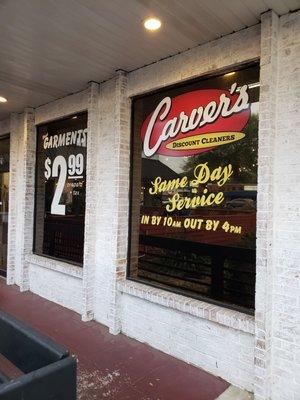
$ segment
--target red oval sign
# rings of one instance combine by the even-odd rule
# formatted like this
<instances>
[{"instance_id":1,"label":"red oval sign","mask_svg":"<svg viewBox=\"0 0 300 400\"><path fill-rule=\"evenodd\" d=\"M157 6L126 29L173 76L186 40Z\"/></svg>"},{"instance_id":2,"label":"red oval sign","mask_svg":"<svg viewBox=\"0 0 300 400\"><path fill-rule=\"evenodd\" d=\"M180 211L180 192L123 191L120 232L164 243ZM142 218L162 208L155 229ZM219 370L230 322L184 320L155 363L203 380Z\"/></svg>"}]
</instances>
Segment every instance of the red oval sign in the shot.
<instances>
[{"instance_id":1,"label":"red oval sign","mask_svg":"<svg viewBox=\"0 0 300 400\"><path fill-rule=\"evenodd\" d=\"M173 98L166 97L159 103L154 111L146 117L142 125L141 132L141 136L143 144L143 150L146 157L150 157L155 154L159 154L169 156L189 156L202 153L210 150L218 146L230 143L234 141L242 139L245 135L241 132L247 123L250 117L250 106L248 102L249 98L247 91L247 84L237 89L237 84L233 84L230 91L226 90L214 89L197 90L180 95Z\"/></svg>"}]
</instances>

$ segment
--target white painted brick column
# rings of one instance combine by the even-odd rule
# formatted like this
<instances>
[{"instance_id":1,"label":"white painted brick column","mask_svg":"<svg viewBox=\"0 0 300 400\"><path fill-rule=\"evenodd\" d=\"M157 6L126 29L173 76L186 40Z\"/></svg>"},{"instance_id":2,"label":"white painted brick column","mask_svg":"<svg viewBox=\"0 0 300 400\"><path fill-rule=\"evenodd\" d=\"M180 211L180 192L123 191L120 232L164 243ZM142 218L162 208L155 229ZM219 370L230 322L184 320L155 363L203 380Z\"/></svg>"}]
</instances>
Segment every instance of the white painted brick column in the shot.
<instances>
[{"instance_id":1,"label":"white painted brick column","mask_svg":"<svg viewBox=\"0 0 300 400\"><path fill-rule=\"evenodd\" d=\"M259 137L259 164L257 254L256 315L255 358L255 400L296 400L300 398L300 273L299 261L300 235L299 230L300 220L299 216L300 180L299 172L300 168L299 104L300 88L299 61L300 31L300 11L278 18L272 11L262 16L261 49L261 87Z\"/></svg>"},{"instance_id":2,"label":"white painted brick column","mask_svg":"<svg viewBox=\"0 0 300 400\"><path fill-rule=\"evenodd\" d=\"M114 275L111 282L110 315L110 324L109 329L111 334L117 334L121 332L120 297L121 295L117 287L118 282L124 280L126 276L127 256L128 234L128 210L130 155L130 102L127 98L127 74L121 70L117 72L115 91L115 101L116 105L115 126L116 130L113 153L116 160L115 165L115 189L116 207L113 220L113 228L115 240L115 245L113 249L114 255L113 273Z\"/></svg>"},{"instance_id":3,"label":"white painted brick column","mask_svg":"<svg viewBox=\"0 0 300 400\"><path fill-rule=\"evenodd\" d=\"M23 291L29 290L29 264L25 257L29 254L32 254L34 225L34 203L35 181L35 169L36 147L36 132L34 120L34 110L30 108L26 108L24 114L24 119L22 143L21 148L23 149L22 172L22 189L20 201L21 201L20 219L20 229L22 233L21 237L20 248L20 290Z\"/></svg>"},{"instance_id":4,"label":"white painted brick column","mask_svg":"<svg viewBox=\"0 0 300 400\"><path fill-rule=\"evenodd\" d=\"M35 161L35 153L36 139L34 119L34 110L28 107L22 115L13 114L11 118L11 140L10 161L11 159L10 172L9 215L8 246L8 255L7 282L10 284L16 283L20 286L20 290L24 291L29 289L28 263L25 256L32 253L33 239L34 209Z\"/></svg>"},{"instance_id":5,"label":"white painted brick column","mask_svg":"<svg viewBox=\"0 0 300 400\"><path fill-rule=\"evenodd\" d=\"M299 110L300 88L300 11L280 17L279 23L277 52L278 56L278 78L276 106L276 135L274 177L274 260L273 287L274 292L273 301L271 355L272 378L271 385L271 400L300 400L300 258L300 134L300 115Z\"/></svg>"},{"instance_id":6,"label":"white painted brick column","mask_svg":"<svg viewBox=\"0 0 300 400\"><path fill-rule=\"evenodd\" d=\"M127 256L127 249L129 193L130 137L130 102L127 97L127 74L123 71L118 71L116 76L100 85L98 121L99 122L98 141L94 143L97 154L97 162L94 167L98 170L94 184L97 188L96 205L97 214L94 222L96 226L95 257L96 261L95 278L95 299L94 314L95 320L104 324L109 327L111 333L115 334L119 333L121 328L120 317L120 304L119 300L121 295L117 288L118 281L125 279Z\"/></svg>"},{"instance_id":7,"label":"white painted brick column","mask_svg":"<svg viewBox=\"0 0 300 400\"><path fill-rule=\"evenodd\" d=\"M99 192L97 182L97 165L99 133L98 119L99 107L99 84L94 82L90 82L88 92L88 124L87 147L86 187L85 231L84 255L83 272L83 297L82 320L87 321L94 319L94 296L95 274L96 228L95 222L97 213L97 199Z\"/></svg>"},{"instance_id":8,"label":"white painted brick column","mask_svg":"<svg viewBox=\"0 0 300 400\"><path fill-rule=\"evenodd\" d=\"M9 203L8 226L8 246L7 269L7 284L11 285L16 283L16 264L16 249L17 215L17 206L18 202L17 193L17 185L19 172L18 169L18 154L19 132L18 128L19 124L18 118L18 114L14 113L10 117L10 169L9 192Z\"/></svg>"},{"instance_id":9,"label":"white painted brick column","mask_svg":"<svg viewBox=\"0 0 300 400\"><path fill-rule=\"evenodd\" d=\"M256 400L265 400L270 398L271 388L271 356L272 322L273 287L274 265L273 261L274 231L274 161L276 126L277 53L278 17L272 11L262 15L261 36L261 53L259 123L258 174L257 235L256 291L255 336L255 343L254 362L255 374L254 391Z\"/></svg>"}]
</instances>

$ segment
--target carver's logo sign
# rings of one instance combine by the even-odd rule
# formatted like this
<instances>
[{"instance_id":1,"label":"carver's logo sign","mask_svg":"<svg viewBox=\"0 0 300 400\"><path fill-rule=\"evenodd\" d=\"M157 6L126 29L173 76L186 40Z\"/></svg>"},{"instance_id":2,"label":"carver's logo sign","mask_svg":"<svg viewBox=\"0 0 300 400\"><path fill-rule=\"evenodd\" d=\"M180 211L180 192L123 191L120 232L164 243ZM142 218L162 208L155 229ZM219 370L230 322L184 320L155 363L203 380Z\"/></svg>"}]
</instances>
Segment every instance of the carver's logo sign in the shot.
<instances>
[{"instance_id":1,"label":"carver's logo sign","mask_svg":"<svg viewBox=\"0 0 300 400\"><path fill-rule=\"evenodd\" d=\"M141 134L143 145L143 150L146 157L150 157L155 154L174 156L189 156L208 151L217 146L228 144L241 139L246 135L242 132L250 117L250 111L249 98L246 85L238 88L235 82L229 90L211 89L197 90L182 94L173 98L167 97L163 98L152 113L148 115L143 124L141 130Z\"/></svg>"}]
</instances>

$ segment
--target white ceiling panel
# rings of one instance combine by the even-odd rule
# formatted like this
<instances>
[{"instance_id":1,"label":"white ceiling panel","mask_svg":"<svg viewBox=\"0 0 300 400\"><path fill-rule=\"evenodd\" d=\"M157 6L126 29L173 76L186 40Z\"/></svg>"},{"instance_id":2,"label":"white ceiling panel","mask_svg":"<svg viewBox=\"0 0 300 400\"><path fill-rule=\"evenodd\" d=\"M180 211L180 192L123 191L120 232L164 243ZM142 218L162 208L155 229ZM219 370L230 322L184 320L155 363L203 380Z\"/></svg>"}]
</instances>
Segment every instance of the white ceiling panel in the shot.
<instances>
[{"instance_id":1,"label":"white ceiling panel","mask_svg":"<svg viewBox=\"0 0 300 400\"><path fill-rule=\"evenodd\" d=\"M36 107L47 102L84 88L88 81L102 81L111 77L116 69L123 69L130 71L195 46L258 23L262 13L270 9L281 15L300 7L300 0L134 0L0 0L0 95L8 97L8 103L0 105L0 120L8 116L10 112L20 112L26 106ZM158 16L163 22L162 29L155 33L145 32L141 22L150 15Z\"/></svg>"}]
</instances>

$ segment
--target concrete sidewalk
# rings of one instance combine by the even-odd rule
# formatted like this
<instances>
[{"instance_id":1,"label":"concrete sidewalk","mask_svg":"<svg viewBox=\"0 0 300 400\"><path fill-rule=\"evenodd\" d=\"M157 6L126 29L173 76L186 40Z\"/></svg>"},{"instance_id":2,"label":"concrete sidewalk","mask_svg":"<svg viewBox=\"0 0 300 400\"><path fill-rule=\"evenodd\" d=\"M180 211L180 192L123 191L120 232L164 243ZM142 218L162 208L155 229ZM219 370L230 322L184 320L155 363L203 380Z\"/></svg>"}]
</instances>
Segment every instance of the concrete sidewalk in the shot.
<instances>
[{"instance_id":1,"label":"concrete sidewalk","mask_svg":"<svg viewBox=\"0 0 300 400\"><path fill-rule=\"evenodd\" d=\"M95 322L82 323L79 315L29 292L20 293L19 288L15 286L7 286L4 280L0 278L0 309L15 316L56 341L66 346L74 354L78 357L78 400L102 399L123 400L214 400L229 387L228 383L221 379L167 355L146 345L131 339L121 334L117 336L110 335L107 328Z\"/></svg>"}]
</instances>

